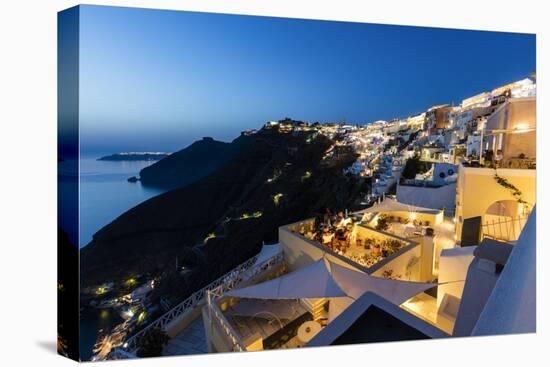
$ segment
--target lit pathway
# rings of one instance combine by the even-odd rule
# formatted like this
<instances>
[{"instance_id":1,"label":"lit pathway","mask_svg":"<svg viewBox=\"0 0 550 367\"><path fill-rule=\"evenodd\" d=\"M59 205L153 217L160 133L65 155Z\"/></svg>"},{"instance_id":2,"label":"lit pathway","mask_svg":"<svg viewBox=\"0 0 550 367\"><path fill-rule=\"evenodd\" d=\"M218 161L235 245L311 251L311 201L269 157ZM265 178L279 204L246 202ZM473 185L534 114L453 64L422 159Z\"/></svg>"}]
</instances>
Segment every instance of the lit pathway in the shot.
<instances>
[{"instance_id":1,"label":"lit pathway","mask_svg":"<svg viewBox=\"0 0 550 367\"><path fill-rule=\"evenodd\" d=\"M207 353L207 348L206 339L202 316L194 321L178 335L170 340L164 349L163 354L165 356L200 354Z\"/></svg>"}]
</instances>

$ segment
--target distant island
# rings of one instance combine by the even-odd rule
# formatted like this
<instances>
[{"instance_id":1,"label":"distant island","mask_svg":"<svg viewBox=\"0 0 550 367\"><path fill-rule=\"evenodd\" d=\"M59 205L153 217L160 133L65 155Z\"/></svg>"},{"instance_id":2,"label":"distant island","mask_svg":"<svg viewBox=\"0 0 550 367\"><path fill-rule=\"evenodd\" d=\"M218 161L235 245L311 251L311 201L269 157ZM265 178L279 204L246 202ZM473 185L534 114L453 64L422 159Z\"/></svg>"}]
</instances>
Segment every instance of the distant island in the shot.
<instances>
[{"instance_id":1,"label":"distant island","mask_svg":"<svg viewBox=\"0 0 550 367\"><path fill-rule=\"evenodd\" d=\"M122 152L102 157L97 159L99 161L158 161L170 155L170 153L162 152Z\"/></svg>"}]
</instances>

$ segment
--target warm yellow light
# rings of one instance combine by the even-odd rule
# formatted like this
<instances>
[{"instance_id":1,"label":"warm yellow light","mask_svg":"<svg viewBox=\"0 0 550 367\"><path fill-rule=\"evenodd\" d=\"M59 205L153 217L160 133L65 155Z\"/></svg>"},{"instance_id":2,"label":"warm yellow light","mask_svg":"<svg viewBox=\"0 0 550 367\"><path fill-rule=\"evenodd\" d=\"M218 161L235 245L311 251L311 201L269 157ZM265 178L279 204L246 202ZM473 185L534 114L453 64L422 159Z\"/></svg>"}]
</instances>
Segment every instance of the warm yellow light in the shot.
<instances>
[{"instance_id":1,"label":"warm yellow light","mask_svg":"<svg viewBox=\"0 0 550 367\"><path fill-rule=\"evenodd\" d=\"M514 130L526 130L530 128L529 124L525 123L519 123L515 125Z\"/></svg>"},{"instance_id":2,"label":"warm yellow light","mask_svg":"<svg viewBox=\"0 0 550 367\"><path fill-rule=\"evenodd\" d=\"M146 314L146 313L147 312L143 311L139 314L137 322L140 323L144 321Z\"/></svg>"},{"instance_id":3,"label":"warm yellow light","mask_svg":"<svg viewBox=\"0 0 550 367\"><path fill-rule=\"evenodd\" d=\"M409 217L411 220L415 220L416 218L417 217L415 212L411 212L409 215Z\"/></svg>"},{"instance_id":4,"label":"warm yellow light","mask_svg":"<svg viewBox=\"0 0 550 367\"><path fill-rule=\"evenodd\" d=\"M208 240L216 237L215 233L209 233L205 238L203 242L204 243L206 243Z\"/></svg>"},{"instance_id":5,"label":"warm yellow light","mask_svg":"<svg viewBox=\"0 0 550 367\"><path fill-rule=\"evenodd\" d=\"M278 206L280 202L280 200L283 195L282 193L279 193L273 196L273 200L275 205Z\"/></svg>"},{"instance_id":6,"label":"warm yellow light","mask_svg":"<svg viewBox=\"0 0 550 367\"><path fill-rule=\"evenodd\" d=\"M523 203L519 203L518 206L517 215L521 215L524 214L525 210L524 204Z\"/></svg>"}]
</instances>

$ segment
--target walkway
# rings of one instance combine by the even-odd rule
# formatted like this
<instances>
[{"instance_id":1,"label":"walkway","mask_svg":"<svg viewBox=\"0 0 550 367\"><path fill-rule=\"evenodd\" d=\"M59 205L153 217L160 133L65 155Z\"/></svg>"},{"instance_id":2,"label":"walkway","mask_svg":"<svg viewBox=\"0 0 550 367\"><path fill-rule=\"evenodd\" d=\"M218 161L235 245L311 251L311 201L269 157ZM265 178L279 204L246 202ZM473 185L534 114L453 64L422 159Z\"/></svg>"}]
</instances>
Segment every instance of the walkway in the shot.
<instances>
[{"instance_id":1,"label":"walkway","mask_svg":"<svg viewBox=\"0 0 550 367\"><path fill-rule=\"evenodd\" d=\"M202 316L194 321L178 335L170 340L164 349L163 356L174 356L183 355L202 354L207 353L207 347L205 331L204 329Z\"/></svg>"}]
</instances>

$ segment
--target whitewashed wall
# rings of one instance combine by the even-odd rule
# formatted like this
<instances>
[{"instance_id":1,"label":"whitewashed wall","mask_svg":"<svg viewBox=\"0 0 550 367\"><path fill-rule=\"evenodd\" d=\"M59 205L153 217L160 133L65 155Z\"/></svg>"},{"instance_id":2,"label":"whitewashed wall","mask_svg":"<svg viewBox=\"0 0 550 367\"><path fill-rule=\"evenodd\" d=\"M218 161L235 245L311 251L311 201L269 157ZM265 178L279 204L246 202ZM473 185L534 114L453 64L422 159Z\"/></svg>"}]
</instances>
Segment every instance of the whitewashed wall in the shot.
<instances>
[{"instance_id":1,"label":"whitewashed wall","mask_svg":"<svg viewBox=\"0 0 550 367\"><path fill-rule=\"evenodd\" d=\"M438 209L445 208L446 212L446 215L450 215L454 211L456 191L456 183L450 184L436 188L399 185L397 187L397 200L402 203L429 208Z\"/></svg>"}]
</instances>

